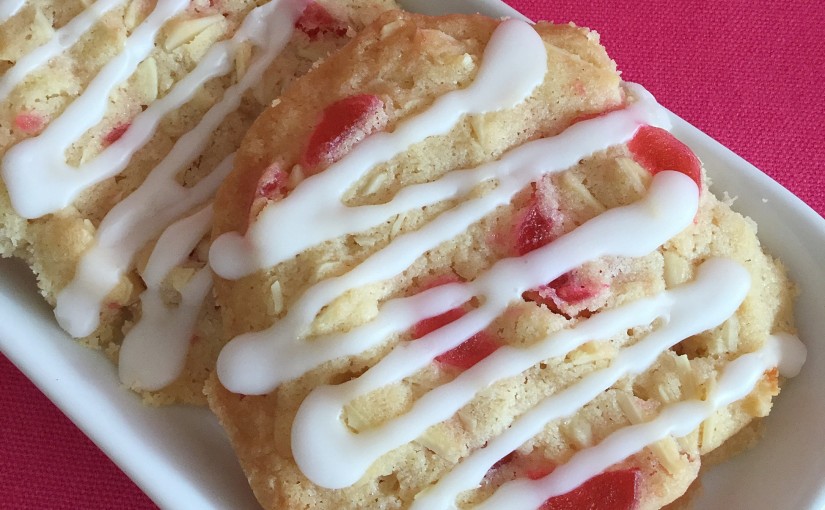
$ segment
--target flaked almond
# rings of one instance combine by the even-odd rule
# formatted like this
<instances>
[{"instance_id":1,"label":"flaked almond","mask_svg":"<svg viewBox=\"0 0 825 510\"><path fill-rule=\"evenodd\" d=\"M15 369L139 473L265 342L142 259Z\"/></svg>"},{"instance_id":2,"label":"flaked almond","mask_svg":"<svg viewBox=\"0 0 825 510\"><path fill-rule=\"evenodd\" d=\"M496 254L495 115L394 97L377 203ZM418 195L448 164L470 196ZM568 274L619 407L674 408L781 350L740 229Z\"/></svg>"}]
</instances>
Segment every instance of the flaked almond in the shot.
<instances>
[{"instance_id":1,"label":"flaked almond","mask_svg":"<svg viewBox=\"0 0 825 510\"><path fill-rule=\"evenodd\" d=\"M126 29L130 32L144 20L146 16L146 9L147 5L145 0L131 0L124 11L123 22Z\"/></svg>"},{"instance_id":2,"label":"flaked almond","mask_svg":"<svg viewBox=\"0 0 825 510\"><path fill-rule=\"evenodd\" d=\"M374 425L372 418L373 416L372 410L369 405L365 405L365 399L360 398L352 401L344 406L344 420L348 427L355 432L361 432L370 428Z\"/></svg>"},{"instance_id":3,"label":"flaked almond","mask_svg":"<svg viewBox=\"0 0 825 510\"><path fill-rule=\"evenodd\" d=\"M225 18L219 14L197 18L176 20L170 24L164 44L164 49L168 51L172 51L184 44L188 43L201 33L215 24L225 22Z\"/></svg>"},{"instance_id":4,"label":"flaked almond","mask_svg":"<svg viewBox=\"0 0 825 510\"><path fill-rule=\"evenodd\" d=\"M415 441L440 457L450 462L457 462L462 456L464 452L464 448L455 430L451 427L450 422L443 422L429 428L420 436Z\"/></svg>"},{"instance_id":5,"label":"flaked almond","mask_svg":"<svg viewBox=\"0 0 825 510\"><path fill-rule=\"evenodd\" d=\"M288 179L288 186L291 190L295 188L304 180L304 174L303 167L299 164L295 164L292 168L289 174Z\"/></svg>"},{"instance_id":6,"label":"flaked almond","mask_svg":"<svg viewBox=\"0 0 825 510\"><path fill-rule=\"evenodd\" d=\"M386 172L379 172L372 177L367 184L364 191L364 195L371 195L376 193L380 190L387 179L387 175Z\"/></svg>"},{"instance_id":7,"label":"flaked almond","mask_svg":"<svg viewBox=\"0 0 825 510\"><path fill-rule=\"evenodd\" d=\"M569 353L567 357L572 364L577 366L596 362L602 360L609 360L616 356L617 352L616 347L609 343L605 342L587 342L575 350Z\"/></svg>"},{"instance_id":8,"label":"flaked almond","mask_svg":"<svg viewBox=\"0 0 825 510\"><path fill-rule=\"evenodd\" d=\"M234 58L236 82L238 82L242 79L249 67L252 58L253 48L252 44L247 41L244 41L237 47Z\"/></svg>"},{"instance_id":9,"label":"flaked almond","mask_svg":"<svg viewBox=\"0 0 825 510\"><path fill-rule=\"evenodd\" d=\"M405 221L407 217L407 213L402 213L396 216L392 226L390 234L392 238L393 237L397 236L401 231L403 227Z\"/></svg>"},{"instance_id":10,"label":"flaked almond","mask_svg":"<svg viewBox=\"0 0 825 510\"><path fill-rule=\"evenodd\" d=\"M629 184L640 196L645 194L647 188L647 184L650 180L651 176L644 168L633 160L629 158L621 157L616 160L618 167L622 173L623 182Z\"/></svg>"},{"instance_id":11,"label":"flaked almond","mask_svg":"<svg viewBox=\"0 0 825 510\"><path fill-rule=\"evenodd\" d=\"M271 286L272 306L270 315L278 315L283 311L284 307L284 299L282 289L280 282L276 280Z\"/></svg>"},{"instance_id":12,"label":"flaked almond","mask_svg":"<svg viewBox=\"0 0 825 510\"><path fill-rule=\"evenodd\" d=\"M650 445L649 448L659 460L664 468L671 474L676 473L680 466L681 455L676 441L671 437L667 437L659 441ZM647 422L646 413L640 403L641 401L635 396L622 392L617 394L617 402L625 417L634 425Z\"/></svg>"},{"instance_id":13,"label":"flaked almond","mask_svg":"<svg viewBox=\"0 0 825 510\"><path fill-rule=\"evenodd\" d=\"M210 18L217 17L217 22L212 23L207 26L188 42L184 46L186 53L195 61L199 61L215 43L223 38L228 28L228 21L221 15L210 16Z\"/></svg>"},{"instance_id":14,"label":"flaked almond","mask_svg":"<svg viewBox=\"0 0 825 510\"><path fill-rule=\"evenodd\" d=\"M681 454L679 449L679 445L673 437L669 436L649 446L667 472L673 475L679 472L682 467Z\"/></svg>"},{"instance_id":15,"label":"flaked almond","mask_svg":"<svg viewBox=\"0 0 825 510\"><path fill-rule=\"evenodd\" d=\"M473 136L480 146L485 149L489 147L490 143L488 126L489 122L484 115L472 115L468 117L469 123Z\"/></svg>"},{"instance_id":16,"label":"flaked almond","mask_svg":"<svg viewBox=\"0 0 825 510\"><path fill-rule=\"evenodd\" d=\"M592 446L593 442L593 435L591 425L589 421L577 416L562 425L561 430L567 440L578 449L583 449Z\"/></svg>"},{"instance_id":17,"label":"flaked almond","mask_svg":"<svg viewBox=\"0 0 825 510\"><path fill-rule=\"evenodd\" d=\"M697 382L691 366L689 358L685 355L681 355L673 358L674 369L677 372L681 382L681 394L684 399L692 399L696 397L698 393Z\"/></svg>"},{"instance_id":18,"label":"flaked almond","mask_svg":"<svg viewBox=\"0 0 825 510\"><path fill-rule=\"evenodd\" d=\"M680 255L671 251L666 251L663 253L664 263L664 279L667 288L671 288L688 280L691 276L691 267L688 261Z\"/></svg>"},{"instance_id":19,"label":"flaked almond","mask_svg":"<svg viewBox=\"0 0 825 510\"><path fill-rule=\"evenodd\" d=\"M192 267L174 267L166 276L164 283L170 286L175 290L180 293L185 289L188 283L194 275L196 271L196 269Z\"/></svg>"},{"instance_id":20,"label":"flaked almond","mask_svg":"<svg viewBox=\"0 0 825 510\"><path fill-rule=\"evenodd\" d=\"M605 211L606 207L597 200L583 183L581 175L574 172L565 172L561 177L561 182L568 192L571 199L579 203L572 206L576 209L585 209L589 214L589 216L595 216Z\"/></svg>"},{"instance_id":21,"label":"flaked almond","mask_svg":"<svg viewBox=\"0 0 825 510\"><path fill-rule=\"evenodd\" d=\"M50 20L42 11L40 7L35 7L35 12L33 21L30 27L31 33L31 39L35 41L45 41L51 38L55 31Z\"/></svg>"},{"instance_id":22,"label":"flaked almond","mask_svg":"<svg viewBox=\"0 0 825 510\"><path fill-rule=\"evenodd\" d=\"M157 62L152 56L140 63L131 79L134 88L133 90L139 101L146 104L150 103L157 99L158 95L158 73Z\"/></svg>"},{"instance_id":23,"label":"flaked almond","mask_svg":"<svg viewBox=\"0 0 825 510\"><path fill-rule=\"evenodd\" d=\"M379 39L383 40L390 36L398 30L404 23L400 20L396 20L391 22L384 25L381 29Z\"/></svg>"}]
</instances>

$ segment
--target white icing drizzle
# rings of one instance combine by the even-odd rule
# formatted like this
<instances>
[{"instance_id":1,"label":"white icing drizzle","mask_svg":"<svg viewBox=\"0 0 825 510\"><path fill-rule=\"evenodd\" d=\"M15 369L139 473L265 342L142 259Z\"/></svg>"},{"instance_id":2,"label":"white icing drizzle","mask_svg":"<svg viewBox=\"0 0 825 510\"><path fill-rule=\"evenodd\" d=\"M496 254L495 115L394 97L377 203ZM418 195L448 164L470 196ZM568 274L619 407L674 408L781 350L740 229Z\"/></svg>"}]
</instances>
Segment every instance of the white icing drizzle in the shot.
<instances>
[{"instance_id":1,"label":"white icing drizzle","mask_svg":"<svg viewBox=\"0 0 825 510\"><path fill-rule=\"evenodd\" d=\"M486 49L476 78L469 87L451 92L437 99L428 110L402 123L391 133L377 133L360 143L344 158L323 172L310 177L283 200L269 203L250 227L246 236L233 232L222 235L213 244L210 255L210 263L217 274L229 279L237 279L265 267L269 267L289 258L318 242L341 235L342 230L351 231L379 224L391 210L415 205L417 191L405 193L390 205L378 208L383 214L370 212L370 208L362 208L367 212L361 215L347 211L340 201L341 194L371 168L396 156L412 145L428 137L447 133L463 115L511 108L524 101L543 80L547 71L546 54L542 40L530 26L516 19L502 22L494 33ZM283 218L302 218L302 221L283 221ZM313 229L305 229L306 222L312 222ZM425 188L440 187L435 183ZM346 225L338 224L344 218Z\"/></svg>"},{"instance_id":2,"label":"white icing drizzle","mask_svg":"<svg viewBox=\"0 0 825 510\"><path fill-rule=\"evenodd\" d=\"M210 200L217 188L232 168L234 154L229 156L195 186L187 188L176 182L175 176L181 167L178 163L180 151L173 150L168 157L153 171L139 188L119 203L106 215L97 231L95 244L86 251L78 264L74 278L58 295L55 314L60 325L73 336L82 337L92 333L99 323L99 313L106 295L118 284L121 277L131 265L134 255L148 242L162 233L165 227L198 205ZM178 141L177 148L183 140L182 148L191 149L186 144L189 132Z\"/></svg>"},{"instance_id":3,"label":"white icing drizzle","mask_svg":"<svg viewBox=\"0 0 825 510\"><path fill-rule=\"evenodd\" d=\"M56 211L68 205L86 188L118 173L126 167L134 153L150 140L163 117L191 99L200 86L212 78L226 74L232 69L233 56L243 42L249 41L264 49L264 54L256 57L244 78L226 91L224 100L213 107L215 111L210 119L205 118L189 138L198 141L193 147L203 147L209 135L225 116L236 108L242 94L255 84L283 47L291 34L292 24L300 12L298 0L274 1L252 10L231 39L214 44L190 73L177 83L168 94L152 103L148 108L134 117L128 130L116 141L107 147L96 157L77 168L67 165L62 154L73 141L102 119L106 105L106 96L96 98L95 84L105 72L106 67L84 93L57 119L38 136L24 141L9 151L4 160L3 176L7 181L13 205L22 216L30 218ZM88 103L96 101L97 116L88 116ZM106 82L110 90L122 73ZM43 187L42 182L59 183L49 187ZM63 147L59 150L45 150L44 147ZM267 29L272 29L273 36L269 37Z\"/></svg>"},{"instance_id":4,"label":"white icing drizzle","mask_svg":"<svg viewBox=\"0 0 825 510\"><path fill-rule=\"evenodd\" d=\"M292 452L303 473L315 483L328 488L342 488L357 482L374 461L383 454L420 436L429 427L450 417L484 388L503 378L514 376L544 359L561 355L585 342L596 338L605 339L630 327L648 323L659 316L670 315L671 323L646 342L628 349L635 363L651 363L662 349L644 349L651 343L668 347L686 337L717 325L735 311L748 288L733 282L732 291L741 296L738 302L729 304L729 295L714 288L722 271L701 281L700 303L707 303L711 296L721 301L708 326L705 321L690 320L678 322L674 318L688 313L680 308L687 292L672 291L652 300L600 315L573 330L550 337L528 349L503 347L463 373L456 379L419 398L409 412L374 429L353 434L340 419L344 405L358 397L411 375L433 361L436 356L456 346L488 325L525 291L539 286L584 263L603 255L637 256L651 252L691 223L698 205L696 185L691 179L678 172L663 172L656 175L647 198L629 206L611 209L551 243L522 257L502 260L467 285L484 304L461 318L417 340L400 345L358 378L340 385L317 388L304 400L296 416L292 431ZM617 376L595 390L598 394L630 369L619 363L612 369ZM427 318L419 311L412 311L418 321ZM692 299L690 313L694 312L697 299ZM693 328L684 334L685 321Z\"/></svg>"},{"instance_id":5,"label":"white icing drizzle","mask_svg":"<svg viewBox=\"0 0 825 510\"><path fill-rule=\"evenodd\" d=\"M207 267L198 270L181 291L181 302L176 307L169 307L164 304L160 291L161 283L171 270L185 262L191 252L211 227L213 212L211 204L190 216L178 221L166 229L157 242L142 274L148 288L141 294L141 318L125 337L119 353L118 369L121 381L130 388L151 391L165 387L177 378L184 366L191 336L194 332L198 315L204 300L212 285L211 273Z\"/></svg>"},{"instance_id":6,"label":"white icing drizzle","mask_svg":"<svg viewBox=\"0 0 825 510\"><path fill-rule=\"evenodd\" d=\"M103 301L124 273L138 249L161 232L164 227L195 206L211 198L223 179L231 169L231 162L229 158L193 188L184 188L175 181L176 174L203 152L210 137L227 115L239 107L243 93L259 82L263 74L288 41L292 33L292 28L303 9L304 1L287 0L265 4L249 14L244 24L248 40L255 42L263 50L253 60L243 78L225 91L223 99L210 108L196 127L182 136L139 188L111 210L104 219L97 233L97 243L82 258L74 279L58 296L55 314L62 327L75 337L81 337L92 333L99 323L99 312Z\"/></svg>"},{"instance_id":7,"label":"white icing drizzle","mask_svg":"<svg viewBox=\"0 0 825 510\"><path fill-rule=\"evenodd\" d=\"M24 218L35 218L67 207L82 189L102 179L98 176L68 166L65 162L65 153L72 143L102 120L108 107L110 94L115 87L129 77L154 48L154 41L158 31L168 19L184 10L189 4L188 0L168 0L157 3L154 9L126 40L123 51L105 65L81 95L72 102L60 116L52 121L40 135L22 141L10 149L3 158L2 173L13 207Z\"/></svg>"},{"instance_id":8,"label":"white icing drizzle","mask_svg":"<svg viewBox=\"0 0 825 510\"><path fill-rule=\"evenodd\" d=\"M450 382L421 397L410 412L374 429L353 435L339 419L345 402L408 376L490 324L522 292L551 280L586 261L605 255L644 256L690 224L698 206L695 183L681 173L661 172L654 177L648 197L633 205L612 209L546 246L521 257L502 260L472 282L451 284L385 303L375 320L347 333L304 341L307 327L322 308L345 291L397 275L423 253L463 231L544 174L565 170L590 154L629 140L641 123L670 127L665 113L642 87L628 85L637 101L624 110L576 124L558 136L526 144L493 163L451 173L434 182L408 187L387 204L349 209L341 203L341 193L374 167L428 137L447 133L461 116L510 108L526 100L547 72L543 42L527 24L513 20L503 22L493 35L473 85L439 98L428 111L399 125L395 132L372 135L324 173L310 177L285 199L268 205L246 235L224 234L212 248L209 259L218 274L235 279L283 261L322 241L377 226L396 214L465 195L480 182L497 179L498 186L483 197L465 201L416 232L402 235L348 274L314 285L272 329L237 337L222 351L218 366L220 380L232 391L262 394L328 360L361 352L418 322L479 296L484 305L416 341L403 343L363 375L343 385L316 388L303 403L293 424L293 454L305 475L320 486L340 489L356 482L379 456L418 437L428 427L450 417L484 387L520 373L541 360L562 355L589 340L608 338L627 328L664 318L667 324L621 352L607 368L594 372L517 418L509 429L472 454L415 501L412 508L454 508L458 493L477 487L490 466L542 430L548 421L569 415L627 374L643 372L661 352L685 337L718 325L734 312L749 289L748 272L730 260L713 259L705 263L693 283L597 315L525 349L504 346ZM142 275L148 289L141 295L143 317L127 335L120 352L120 378L135 389L157 390L175 380L184 365L188 342L212 279L208 268L199 269L182 290L180 306L169 308L162 301L159 286L171 269L183 262L212 223L211 204L185 219L174 221L210 198L233 164L231 155L192 189L179 185L174 177L203 151L209 137L281 51L306 1L274 1L253 10L232 39L215 44L192 72L132 121L130 128L96 158L75 169L65 163L64 154L73 141L102 120L110 93L147 57L164 22L187 7L188 0L161 1L81 95L38 136L25 140L7 152L1 169L14 207L22 217L36 218L67 206L86 188L118 173L152 136L162 117L187 102L202 84L231 70L232 56L241 42L251 41L262 49L244 76L169 153L136 191L112 209L98 229L95 245L81 258L74 280L58 295L55 313L62 327L74 336L86 336L96 329L103 300L119 281L140 248L163 231ZM538 508L547 498L569 491L605 469L666 435L686 435L717 409L748 395L764 371L778 364L784 375L795 376L805 359L804 346L789 336L771 337L762 349L730 362L709 400L682 402L665 407L655 420L620 430L540 480L507 482L479 508ZM0 101L31 72L74 44L101 16L124 0L98 0L0 77ZM0 23L16 14L25 0L0 1Z\"/></svg>"},{"instance_id":9,"label":"white icing drizzle","mask_svg":"<svg viewBox=\"0 0 825 510\"><path fill-rule=\"evenodd\" d=\"M534 141L512 151L499 160L472 170L453 172L437 181L406 188L417 192L402 192L386 206L368 206L360 208L346 208L319 216L317 221L326 224L319 229L349 234L354 231L338 229L359 221L359 209L369 213L379 211L391 215L366 219L376 225L392 216L398 202L407 205L407 196L422 197L416 200L453 196L463 189L471 189L478 179L498 178L498 186L484 196L467 201L441 215L417 231L400 236L345 275L320 282L307 290L284 317L267 330L245 334L233 339L219 355L218 373L223 384L233 391L250 394L266 393L285 380L296 377L313 367L323 353L320 345L328 346L330 355L355 354L360 351L349 350L347 346L363 346L364 336L351 335L349 344L338 338L323 341L304 342L301 338L317 313L326 305L348 289L393 277L403 271L425 252L454 237L497 207L508 203L514 194L545 174L563 170L595 152L630 139L640 124L648 122L668 126L661 110L647 92L637 86L632 86L638 101L626 109L578 123L555 137ZM326 207L333 200L317 200L309 203L318 207ZM313 194L317 181L305 181L296 191L305 185ZM214 266L216 252L214 243L209 257ZM579 250L579 261L593 256ZM590 241L587 246L600 254L600 248ZM293 361L289 364L278 363L287 356ZM534 285L539 285L554 279L548 278ZM221 258L230 256L228 252L219 254ZM576 265L561 270L556 276ZM372 327L380 328L385 326L381 323ZM399 322L398 327L409 327ZM610 230L604 234L610 238Z\"/></svg>"},{"instance_id":10,"label":"white icing drizzle","mask_svg":"<svg viewBox=\"0 0 825 510\"><path fill-rule=\"evenodd\" d=\"M4 100L8 95L29 73L46 64L53 58L72 46L108 11L123 4L125 0L98 0L54 33L51 39L21 58L10 68L6 70L0 78L0 101ZM0 4L0 23L18 11L23 6L24 1L15 2L10 0Z\"/></svg>"},{"instance_id":11,"label":"white icing drizzle","mask_svg":"<svg viewBox=\"0 0 825 510\"><path fill-rule=\"evenodd\" d=\"M18 13L25 4L25 0L2 0L0 3L0 23L2 23L9 19ZM0 97L2 97L1 93Z\"/></svg>"},{"instance_id":12,"label":"white icing drizzle","mask_svg":"<svg viewBox=\"0 0 825 510\"><path fill-rule=\"evenodd\" d=\"M459 493L476 487L493 464L539 433L549 421L569 416L627 374L637 374L647 369L663 351L685 338L716 326L733 314L744 299L750 287L750 277L746 270L735 262L725 259L712 259L701 265L695 281L657 296L599 314L575 327L573 333L582 328L581 342L609 337L627 328L652 322L657 317L665 318L666 324L632 346L625 349L612 361L609 367L591 373L574 385L545 399L532 409L521 416L502 434L489 442L486 447L474 452L430 489L419 495L413 508L448 508ZM552 354L561 355L579 346L563 339ZM595 320L600 325L605 322L607 329L592 331L591 322ZM564 332L556 336L566 337L572 333Z\"/></svg>"},{"instance_id":13,"label":"white icing drizzle","mask_svg":"<svg viewBox=\"0 0 825 510\"><path fill-rule=\"evenodd\" d=\"M644 256L691 224L699 205L696 184L682 173L667 171L654 175L647 197L634 204L609 210L549 244L526 255L500 261L472 282L442 285L410 297L393 299L383 304L375 319L350 331L306 340L307 329L322 308L347 291L398 275L424 253L460 233L542 175L563 170L595 152L630 140L640 124L670 127L665 113L642 87L628 85L637 101L623 110L576 124L558 136L522 145L497 161L476 168L451 172L435 182L407 187L387 204L348 208L341 203L342 193L369 170L426 137L446 132L463 113L492 110L488 104L442 106L443 97L428 111L400 125L394 133L373 134L325 172L309 178L284 200L268 205L245 234L224 233L211 248L210 264L224 278L236 279L286 260L325 240L377 226L396 214L464 195L480 182L496 178L497 187L482 197L466 200L415 232L404 234L344 275L318 283L305 292L270 329L236 337L222 351L218 361L218 378L231 392L262 395L333 358L361 353L428 317L436 316L475 297L481 304L477 309L413 342L403 342L362 375L344 384L316 387L300 406L292 427L292 453L300 469L315 485L335 489L355 484L380 456L419 437L429 427L449 418L480 391L499 380L519 374L544 359L561 356L590 340L610 338L623 330L662 318L665 324L622 352L604 369L598 370L517 418L508 430L468 457L414 503L415 508L453 508L459 492L475 488L493 464L541 431L550 420L570 415L626 375L646 371L662 352L687 337L716 326L735 313L750 288L750 276L744 268L727 259L711 259L702 265L693 283L599 314L527 348L503 347L447 383L417 399L410 411L375 428L354 433L340 420L345 403L411 375L486 327L527 289L535 288L588 261L605 255ZM636 442L609 439L594 449L598 455L579 454L585 461L542 481L529 483L538 488L521 494L514 507L537 507L550 496L565 492L678 427L669 423L659 428L637 426L615 436L632 436ZM764 370L778 363L795 373L804 359L804 347L791 348L791 362L778 359L773 338L761 352L744 356L729 366L719 388L708 403L681 403L673 409L704 407L705 414L748 393ZM487 508L513 504L518 488L505 488ZM511 20L501 26L517 33L528 26ZM489 46L481 70L494 66ZM684 429L683 435L702 423L701 416ZM665 409L662 422L682 412ZM466 92L488 84L478 79ZM513 76L497 63L499 76ZM604 449L610 462L597 460ZM493 48L500 57L507 58L507 51ZM435 127L419 129L422 119ZM522 96L532 90L525 82ZM493 42L507 48L494 34Z\"/></svg>"},{"instance_id":14,"label":"white icing drizzle","mask_svg":"<svg viewBox=\"0 0 825 510\"><path fill-rule=\"evenodd\" d=\"M421 319L440 314L476 296L485 296L485 305L408 346L403 355L405 370L393 372L399 377L424 365L441 352L428 355L435 347L446 351L485 327L505 308L510 300L527 290L542 285L584 262L604 254L639 256L646 254L690 224L696 211L698 194L694 182L679 172L662 172L654 179L649 196L638 203L606 212L553 242L522 257L500 261L485 275L472 282L443 286L428 292L426 298L410 298L390 301L375 322L347 334L306 341L299 337L321 308L348 289L379 279L390 277L402 271L427 249L455 235L471 222L462 221L461 215L446 213L419 231L397 238L381 251L342 277L322 281L306 291L286 316L267 330L241 335L229 342L219 356L217 370L222 383L232 391L248 394L265 394L283 382L299 376L322 362L338 356L358 353L369 342L378 342L382 337L371 336L402 331ZM433 301L424 308L413 309L406 301L419 303ZM544 168L554 168L551 157L543 161ZM639 223L647 225L644 229L636 228ZM418 358L412 358L412 352L420 353ZM498 189L506 187L502 181Z\"/></svg>"},{"instance_id":15,"label":"white icing drizzle","mask_svg":"<svg viewBox=\"0 0 825 510\"><path fill-rule=\"evenodd\" d=\"M550 474L537 480L520 479L505 483L488 499L476 507L481 510L491 510L505 507L532 509L540 507L548 498L568 492L608 468L651 444L668 436L681 437L687 435L713 414L716 410L731 404L747 396L767 370L778 366L782 375L793 376L800 371L806 356L805 346L796 338L790 335L781 334L767 338L764 346L756 352L744 354L727 365L713 390L705 401L691 400L668 405L651 421L623 428L613 433L597 445L578 452L565 464L558 467ZM417 499L412 508L455 508L454 503L438 506L427 505L428 501L424 501L425 494L421 496L422 506ZM708 309L698 308L704 313Z\"/></svg>"},{"instance_id":16,"label":"white icing drizzle","mask_svg":"<svg viewBox=\"0 0 825 510\"><path fill-rule=\"evenodd\" d=\"M471 169L451 172L437 181L410 186L402 190L387 204L349 207L341 203L340 192L351 184L333 186L321 179L311 180L300 186L284 200L270 204L244 237L237 233L224 234L215 241L210 253L210 262L217 273L226 278L235 278L249 270L278 263L313 245L335 237L364 230L381 224L398 214L466 194L480 182L498 179L498 187L483 197L459 205L463 218L447 227L441 219L426 227L428 232L415 237L430 239L428 244L410 240L405 247L390 248L375 257L382 259L371 264L369 271L374 275L377 267L397 273L423 252L454 236L495 208L506 203L524 186L546 174L564 170L583 158L611 146L627 142L641 123L669 128L668 119L647 91L633 84L628 84L638 101L624 110L575 124L557 136L529 142L509 152L499 160ZM318 228L298 230L302 222L282 221L291 217L305 218ZM303 201L287 202L298 191L305 197ZM441 217L457 216L458 212L449 212ZM549 160L540 157L547 154L555 155ZM241 268L251 260L260 262Z\"/></svg>"}]
</instances>

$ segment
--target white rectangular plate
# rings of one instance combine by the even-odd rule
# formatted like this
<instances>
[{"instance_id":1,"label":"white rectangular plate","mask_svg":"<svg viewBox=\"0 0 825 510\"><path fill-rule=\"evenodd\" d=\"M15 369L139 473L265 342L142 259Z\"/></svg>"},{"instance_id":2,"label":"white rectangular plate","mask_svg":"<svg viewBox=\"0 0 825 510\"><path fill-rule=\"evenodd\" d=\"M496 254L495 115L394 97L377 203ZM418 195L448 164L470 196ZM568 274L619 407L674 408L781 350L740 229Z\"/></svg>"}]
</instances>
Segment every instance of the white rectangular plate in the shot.
<instances>
[{"instance_id":1,"label":"white rectangular plate","mask_svg":"<svg viewBox=\"0 0 825 510\"><path fill-rule=\"evenodd\" d=\"M207 410L181 407L157 409L144 407L136 396L120 386L113 366L99 353L80 347L56 326L52 313L38 295L28 269L18 262L0 260L0 349L162 508L235 509L258 508L221 428ZM825 508L825 398L818 392L825 389L825 314L822 307L825 295L825 221L797 198L747 162L674 115L675 134L693 148L707 166L717 192L725 190L738 198L734 208L758 222L760 237L767 250L782 259L801 290L796 311L800 337L808 344L809 357L801 375L787 384L767 422L767 434L757 447L714 469L703 479L704 490L695 507L760 510ZM409 10L438 14L450 12L480 12L497 17L518 14L497 0L408 0L400 2Z\"/></svg>"}]
</instances>

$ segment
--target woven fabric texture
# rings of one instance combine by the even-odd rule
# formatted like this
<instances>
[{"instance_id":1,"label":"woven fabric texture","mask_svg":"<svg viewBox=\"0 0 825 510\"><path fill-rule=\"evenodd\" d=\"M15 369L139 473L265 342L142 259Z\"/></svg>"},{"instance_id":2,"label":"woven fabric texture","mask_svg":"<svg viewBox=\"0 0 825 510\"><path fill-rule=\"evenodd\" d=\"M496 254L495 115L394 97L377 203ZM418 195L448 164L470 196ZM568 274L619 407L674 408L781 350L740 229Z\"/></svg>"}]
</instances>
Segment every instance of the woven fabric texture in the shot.
<instances>
[{"instance_id":1,"label":"woven fabric texture","mask_svg":"<svg viewBox=\"0 0 825 510\"><path fill-rule=\"evenodd\" d=\"M821 91L825 76L825 41L821 27L825 25L825 2L790 0L783 2L730 0L722 3L710 0L584 2L568 0L511 0L507 2L531 18L570 22L596 29L626 79L642 83L657 96L660 102L767 173L820 213L825 215L825 173L820 169L825 152L825 94ZM6 359L0 355L0 486L3 492L0 507L12 509L152 509L155 505Z\"/></svg>"}]
</instances>

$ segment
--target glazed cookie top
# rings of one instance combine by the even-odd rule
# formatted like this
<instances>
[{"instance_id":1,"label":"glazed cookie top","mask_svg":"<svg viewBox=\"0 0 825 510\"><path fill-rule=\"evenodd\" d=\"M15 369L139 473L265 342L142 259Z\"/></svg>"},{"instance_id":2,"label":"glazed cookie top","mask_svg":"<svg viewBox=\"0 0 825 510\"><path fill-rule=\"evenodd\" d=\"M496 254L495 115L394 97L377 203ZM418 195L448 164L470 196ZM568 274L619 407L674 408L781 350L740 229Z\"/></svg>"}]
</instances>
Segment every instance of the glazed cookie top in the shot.
<instances>
[{"instance_id":1,"label":"glazed cookie top","mask_svg":"<svg viewBox=\"0 0 825 510\"><path fill-rule=\"evenodd\" d=\"M668 115L642 87L623 83L593 33L579 28L460 16L437 18L395 13L382 17L341 52L310 73L254 123L216 200L218 215L210 257L229 334L236 335L219 356L218 378L209 385L210 404L227 428L260 500L267 506L327 508L365 504L419 508L450 508L454 505L538 507L587 482L653 509L677 498L696 475L700 458L768 408L778 390L775 366L793 376L804 358L804 350L791 333L790 287L780 267L761 252L751 225L708 193L699 159L670 134Z\"/></svg>"},{"instance_id":2,"label":"glazed cookie top","mask_svg":"<svg viewBox=\"0 0 825 510\"><path fill-rule=\"evenodd\" d=\"M202 306L211 291L211 272L204 268L212 217L211 198L222 178L230 171L232 156L247 128L284 86L352 37L356 30L395 4L388 0L334 1L281 0L263 3L246 0L190 1L100 0L96 2L31 2L9 11L0 35L0 70L0 154L2 158L3 191L0 195L0 248L3 254L25 258L35 272L42 292L56 307L57 320L70 334L125 361L121 375L127 386L152 391L167 386L181 373L192 339L209 337L196 348L216 349L219 321ZM202 353L189 360L193 373L186 375L185 401L202 400L201 385L215 358ZM125 334L127 350L118 351Z\"/></svg>"}]
</instances>

